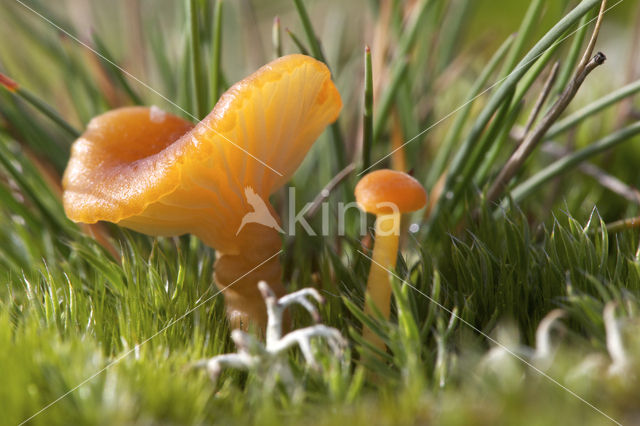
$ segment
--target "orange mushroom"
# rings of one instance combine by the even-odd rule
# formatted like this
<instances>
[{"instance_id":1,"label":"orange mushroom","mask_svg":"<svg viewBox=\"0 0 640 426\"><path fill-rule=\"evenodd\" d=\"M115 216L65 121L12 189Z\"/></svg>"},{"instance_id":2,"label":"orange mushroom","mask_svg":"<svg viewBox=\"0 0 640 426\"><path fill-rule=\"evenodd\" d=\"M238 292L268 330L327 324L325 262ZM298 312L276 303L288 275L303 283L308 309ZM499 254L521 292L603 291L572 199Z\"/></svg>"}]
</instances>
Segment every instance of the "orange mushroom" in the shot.
<instances>
[{"instance_id":1,"label":"orange mushroom","mask_svg":"<svg viewBox=\"0 0 640 426\"><path fill-rule=\"evenodd\" d=\"M288 181L326 126L336 120L342 106L340 96L325 65L305 55L291 55L277 59L231 87L220 99L210 114L196 125L155 108L137 107L121 108L94 118L83 135L73 144L70 160L63 178L64 208L69 218L77 222L90 223L109 221L150 235L170 236L192 233L218 252L214 276L217 286L224 292L228 315L234 328L247 329L250 322L263 329L266 323L266 310L256 283L266 280L279 297L285 293L278 256L281 246L277 215L269 203L269 196ZM262 214L270 213L269 221L242 220L260 208Z\"/></svg>"},{"instance_id":2,"label":"orange mushroom","mask_svg":"<svg viewBox=\"0 0 640 426\"><path fill-rule=\"evenodd\" d=\"M394 271L396 264L399 241L401 214L418 210L424 207L427 201L426 191L418 181L406 173L387 169L372 172L364 176L357 184L355 190L356 201L362 210L376 215L375 230L375 239L370 272L367 284L366 297L369 302L365 304L365 313L372 314L376 308L385 318L389 319L390 311L391 288L389 280L389 270ZM366 339L380 349L384 349L384 344L370 329L365 327L362 334Z\"/></svg>"}]
</instances>

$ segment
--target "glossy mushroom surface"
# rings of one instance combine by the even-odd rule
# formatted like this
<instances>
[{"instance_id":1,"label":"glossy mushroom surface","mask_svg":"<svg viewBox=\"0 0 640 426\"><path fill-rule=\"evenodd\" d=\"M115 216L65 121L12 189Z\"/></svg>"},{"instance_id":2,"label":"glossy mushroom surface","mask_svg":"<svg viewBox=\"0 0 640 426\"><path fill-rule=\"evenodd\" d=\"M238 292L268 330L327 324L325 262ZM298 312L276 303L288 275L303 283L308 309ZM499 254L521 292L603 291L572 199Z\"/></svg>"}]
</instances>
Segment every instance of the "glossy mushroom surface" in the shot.
<instances>
[{"instance_id":1,"label":"glossy mushroom surface","mask_svg":"<svg viewBox=\"0 0 640 426\"><path fill-rule=\"evenodd\" d=\"M390 204L396 205L398 211L402 213L415 211L421 209L426 204L427 198L426 192L422 185L414 178L406 173L388 169L380 169L367 174L356 184L355 193L356 201L363 211L377 215L389 214L394 212Z\"/></svg>"}]
</instances>

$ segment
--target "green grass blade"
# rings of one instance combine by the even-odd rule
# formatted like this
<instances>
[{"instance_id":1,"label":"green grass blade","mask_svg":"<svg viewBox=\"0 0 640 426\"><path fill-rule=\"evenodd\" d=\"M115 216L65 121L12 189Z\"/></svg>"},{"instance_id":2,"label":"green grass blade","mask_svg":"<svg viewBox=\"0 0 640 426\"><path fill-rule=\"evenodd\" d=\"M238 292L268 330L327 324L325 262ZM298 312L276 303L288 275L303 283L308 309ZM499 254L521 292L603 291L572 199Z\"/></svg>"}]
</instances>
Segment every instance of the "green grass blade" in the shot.
<instances>
[{"instance_id":1,"label":"green grass blade","mask_svg":"<svg viewBox=\"0 0 640 426\"><path fill-rule=\"evenodd\" d=\"M486 155L475 176L476 185L480 187L484 184L486 179L495 163L495 162L505 143L509 138L510 132L522 110L523 102L521 102L511 109L495 141L491 145Z\"/></svg>"},{"instance_id":2,"label":"green grass blade","mask_svg":"<svg viewBox=\"0 0 640 426\"><path fill-rule=\"evenodd\" d=\"M64 78L64 83L67 88L77 116L84 125L93 117L103 112L109 108L109 102L106 96L98 86L95 74L89 68L83 51L79 51L74 41L65 35L61 35L60 43L62 46L61 58L65 64L65 71L66 75L73 75L74 79ZM104 65L104 70L108 76L112 78L111 69ZM91 54L91 59L101 60L96 56Z\"/></svg>"},{"instance_id":3,"label":"green grass blade","mask_svg":"<svg viewBox=\"0 0 640 426\"><path fill-rule=\"evenodd\" d=\"M543 2L542 0L533 0L529 5L529 7L517 32L515 39L507 57L500 76L507 76L512 71L523 51L525 44L530 38L530 36L535 27L535 24L539 17Z\"/></svg>"},{"instance_id":4,"label":"green grass blade","mask_svg":"<svg viewBox=\"0 0 640 426\"><path fill-rule=\"evenodd\" d=\"M390 81L387 89L382 94L379 101L377 102L376 115L377 118L374 123L373 134L373 143L376 144L380 137L390 115L392 105L395 97L401 84L405 78L408 68L408 58L404 57L395 60L391 72Z\"/></svg>"},{"instance_id":5,"label":"green grass blade","mask_svg":"<svg viewBox=\"0 0 640 426\"><path fill-rule=\"evenodd\" d=\"M555 44L548 49L540 58L535 61L535 65L529 70L519 83L516 92L512 101L513 106L520 103L534 83L545 69L547 65L553 57L560 45L559 44Z\"/></svg>"},{"instance_id":6,"label":"green grass blade","mask_svg":"<svg viewBox=\"0 0 640 426\"><path fill-rule=\"evenodd\" d=\"M12 97L7 93L0 93L0 115L10 123L11 137L26 143L37 153L41 155L49 161L60 175L66 166L68 158L70 140L65 132L62 133L63 137L61 138L54 134L51 129L44 126L36 119L30 115L30 111L26 110L23 106L17 103L17 99Z\"/></svg>"},{"instance_id":7,"label":"green grass blade","mask_svg":"<svg viewBox=\"0 0 640 426\"><path fill-rule=\"evenodd\" d=\"M311 49L312 55L317 59L325 63L326 61L319 42L312 25L308 14L302 0L293 0L300 19L309 44Z\"/></svg>"},{"instance_id":8,"label":"green grass blade","mask_svg":"<svg viewBox=\"0 0 640 426\"><path fill-rule=\"evenodd\" d=\"M128 82L127 78L119 67L115 65L117 63L107 48L105 44L95 31L92 34L92 38L98 52L101 62L109 72L116 80L135 105L143 105L144 103L140 97L133 89Z\"/></svg>"},{"instance_id":9,"label":"green grass blade","mask_svg":"<svg viewBox=\"0 0 640 426\"><path fill-rule=\"evenodd\" d=\"M559 94L563 91L572 75L573 75L574 69L580 59L580 55L583 43L589 26L587 24L592 14L586 14L579 22L577 31L573 37L573 41L565 60L563 61L563 65L559 73L555 88L555 93Z\"/></svg>"},{"instance_id":10,"label":"green grass blade","mask_svg":"<svg viewBox=\"0 0 640 426\"><path fill-rule=\"evenodd\" d=\"M162 30L155 26L149 25L149 45L156 63L156 68L159 72L163 86L167 91L167 96L171 99L175 99L177 94L177 86L175 82L175 78L177 70L173 65L168 56L166 47L167 45L167 41Z\"/></svg>"},{"instance_id":11,"label":"green grass blade","mask_svg":"<svg viewBox=\"0 0 640 426\"><path fill-rule=\"evenodd\" d=\"M346 153L345 149L342 135L338 120L330 126L330 132L333 148L335 159L333 173L336 174L338 173L346 167Z\"/></svg>"},{"instance_id":12,"label":"green grass blade","mask_svg":"<svg viewBox=\"0 0 640 426\"><path fill-rule=\"evenodd\" d=\"M467 22L471 14L472 7L474 0L457 0L459 1L448 2L450 22L445 15L445 20L440 33L439 37L442 41L438 51L438 63L436 68L438 73L442 72L452 61L455 53L461 41L466 34L462 29L467 28Z\"/></svg>"},{"instance_id":13,"label":"green grass blade","mask_svg":"<svg viewBox=\"0 0 640 426\"><path fill-rule=\"evenodd\" d=\"M603 138L593 143L587 147L565 156L551 164L514 188L511 192L511 197L515 202L519 202L532 193L542 185L557 176L570 170L580 163L619 144L630 140L635 136L640 134L640 121Z\"/></svg>"},{"instance_id":14,"label":"green grass blade","mask_svg":"<svg viewBox=\"0 0 640 426\"><path fill-rule=\"evenodd\" d=\"M566 131L574 127L582 121L625 98L640 92L640 80L637 80L609 94L586 106L576 111L553 125L546 134L545 139L549 140Z\"/></svg>"},{"instance_id":15,"label":"green grass blade","mask_svg":"<svg viewBox=\"0 0 640 426\"><path fill-rule=\"evenodd\" d=\"M6 137L0 134L0 164L15 181L18 185L23 193L38 209L49 221L49 223L54 229L63 230L72 234L75 228L66 217L59 200L52 192L50 187L44 180L34 165L23 156L19 158L10 151Z\"/></svg>"},{"instance_id":16,"label":"green grass blade","mask_svg":"<svg viewBox=\"0 0 640 426\"><path fill-rule=\"evenodd\" d=\"M211 94L210 99L211 107L213 107L217 101L220 95L221 54L222 46L222 24L223 4L223 0L217 0L215 6L215 12L213 34L212 65L212 75L210 84L211 86Z\"/></svg>"},{"instance_id":17,"label":"green grass blade","mask_svg":"<svg viewBox=\"0 0 640 426\"><path fill-rule=\"evenodd\" d=\"M371 162L371 153L373 134L373 89L372 66L371 52L369 46L365 46L364 60L365 64L365 75L363 118L363 134L362 157L362 169L366 171L369 167Z\"/></svg>"},{"instance_id":18,"label":"green grass blade","mask_svg":"<svg viewBox=\"0 0 640 426\"><path fill-rule=\"evenodd\" d=\"M476 173L481 162L485 157L491 146L497 142L499 134L503 129L503 123L506 121L511 109L511 97L507 97L500 108L496 113L491 124L480 140L475 148L470 154L469 158L465 166L461 172L453 189L453 193L450 199L452 205L456 205L463 195L469 188L469 184Z\"/></svg>"},{"instance_id":19,"label":"green grass blade","mask_svg":"<svg viewBox=\"0 0 640 426\"><path fill-rule=\"evenodd\" d=\"M286 31L289 36L296 46L300 52L300 53L305 55L309 55L309 51L308 50L301 41L291 30L287 29L286 30Z\"/></svg>"},{"instance_id":20,"label":"green grass blade","mask_svg":"<svg viewBox=\"0 0 640 426\"><path fill-rule=\"evenodd\" d=\"M25 89L5 75L0 73L0 84L7 90L24 100L50 119L69 135L75 139L80 136L80 132L63 118L48 104Z\"/></svg>"},{"instance_id":21,"label":"green grass blade","mask_svg":"<svg viewBox=\"0 0 640 426\"><path fill-rule=\"evenodd\" d=\"M272 35L273 53L275 59L283 55L282 47L281 32L281 28L280 19L277 15L274 19L272 29Z\"/></svg>"},{"instance_id":22,"label":"green grass blade","mask_svg":"<svg viewBox=\"0 0 640 426\"><path fill-rule=\"evenodd\" d=\"M375 145L379 139L383 130L388 122L392 104L400 85L406 74L408 67L408 59L410 51L423 24L433 3L431 0L422 0L411 20L408 24L408 28L402 33L395 56L390 74L390 81L386 90L380 97L377 107L376 119L374 123L373 138L373 144Z\"/></svg>"},{"instance_id":23,"label":"green grass blade","mask_svg":"<svg viewBox=\"0 0 640 426\"><path fill-rule=\"evenodd\" d=\"M445 139L437 152L433 163L430 167L430 170L426 182L428 187L432 187L443 171L456 143L459 139L461 133L471 111L474 101L467 101L460 111L456 112L457 116ZM482 71L470 90L470 99L475 100L484 88L489 78L493 73L497 66L503 59L516 36L510 35L494 54Z\"/></svg>"},{"instance_id":24,"label":"green grass blade","mask_svg":"<svg viewBox=\"0 0 640 426\"><path fill-rule=\"evenodd\" d=\"M182 42L184 46L183 53L181 58L179 71L181 77L178 83L177 96L178 102L184 110L188 111L188 114L183 111L178 111L182 116L190 120L193 120L195 102L192 78L192 68L191 51L189 47L190 43L190 37L186 34Z\"/></svg>"},{"instance_id":25,"label":"green grass blade","mask_svg":"<svg viewBox=\"0 0 640 426\"><path fill-rule=\"evenodd\" d=\"M195 114L198 119L203 119L207 112L206 109L207 102L206 97L206 92L204 78L204 64L202 60L202 50L200 40L199 18L198 13L197 0L187 0L187 14L189 25L189 41L191 65L191 74L192 80L193 98L195 102Z\"/></svg>"},{"instance_id":26,"label":"green grass blade","mask_svg":"<svg viewBox=\"0 0 640 426\"><path fill-rule=\"evenodd\" d=\"M321 47L312 25L308 14L302 0L293 0L297 11L301 21L310 46L312 55L317 59L323 62L329 66L322 51ZM334 150L335 159L333 173L337 174L346 167L346 153L343 140L338 120L330 126L330 132ZM290 35L296 41L291 32Z\"/></svg>"}]
</instances>

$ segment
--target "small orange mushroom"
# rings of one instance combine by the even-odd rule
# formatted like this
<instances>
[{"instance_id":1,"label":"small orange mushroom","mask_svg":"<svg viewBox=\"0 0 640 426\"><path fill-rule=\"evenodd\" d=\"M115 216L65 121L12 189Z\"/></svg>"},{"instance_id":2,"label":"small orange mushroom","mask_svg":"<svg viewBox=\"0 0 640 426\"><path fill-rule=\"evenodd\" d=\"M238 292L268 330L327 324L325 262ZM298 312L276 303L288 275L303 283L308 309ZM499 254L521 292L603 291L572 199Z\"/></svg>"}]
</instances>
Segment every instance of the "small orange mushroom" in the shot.
<instances>
[{"instance_id":1,"label":"small orange mushroom","mask_svg":"<svg viewBox=\"0 0 640 426\"><path fill-rule=\"evenodd\" d=\"M277 215L269 203L269 196L288 181L304 158L311 146L328 124L336 120L343 104L326 65L305 55L289 55L273 61L230 88L220 99L210 114L196 125L153 107L127 107L108 112L93 119L85 132L72 146L71 157L63 178L64 208L69 218L77 222L90 223L109 221L150 235L171 236L191 233L218 251L214 279L225 296L228 315L234 328L246 328L251 323L263 329L266 323L266 310L256 283L266 280L278 296L285 294L278 255L281 247ZM254 212L256 204L269 213L275 226L253 222L243 223L243 217Z\"/></svg>"},{"instance_id":2,"label":"small orange mushroom","mask_svg":"<svg viewBox=\"0 0 640 426\"><path fill-rule=\"evenodd\" d=\"M406 213L418 210L424 207L427 201L426 191L418 181L406 173L387 169L372 172L364 176L357 184L355 190L356 201L362 210L376 215L375 232L375 239L372 257L372 262L367 284L366 298L370 303L365 303L365 313L373 314L374 307L388 319L390 314L391 287L389 280L389 270L395 270L398 250L401 218L402 213ZM370 329L365 327L363 337L380 349L384 349L384 343Z\"/></svg>"}]
</instances>

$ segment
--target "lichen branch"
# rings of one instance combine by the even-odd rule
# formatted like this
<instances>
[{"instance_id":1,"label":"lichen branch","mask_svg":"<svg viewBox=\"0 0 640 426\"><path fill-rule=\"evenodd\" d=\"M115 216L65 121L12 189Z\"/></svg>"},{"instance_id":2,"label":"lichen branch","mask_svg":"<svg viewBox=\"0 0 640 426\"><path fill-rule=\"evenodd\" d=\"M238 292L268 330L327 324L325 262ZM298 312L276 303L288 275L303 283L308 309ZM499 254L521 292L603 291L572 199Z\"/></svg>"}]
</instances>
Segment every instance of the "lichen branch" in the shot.
<instances>
[{"instance_id":1,"label":"lichen branch","mask_svg":"<svg viewBox=\"0 0 640 426\"><path fill-rule=\"evenodd\" d=\"M265 345L255 337L241 330L234 330L231 336L237 348L237 353L220 355L209 359L198 361L193 365L197 368L205 368L214 382L217 380L223 368L233 368L245 370L257 370L270 371L289 383L292 379L292 374L283 356L287 350L297 345L300 349L308 365L313 369L318 370L319 366L311 346L311 338L325 338L334 356L341 356L347 343L343 336L337 329L320 324L296 330L282 336L283 320L283 312L292 305L299 304L311 314L315 322L319 322L320 318L318 310L308 299L315 299L319 304L324 302L323 297L314 288L306 288L287 295L278 299L273 291L266 282L260 281L258 287L264 299L267 310L268 320ZM272 377L269 382L273 381Z\"/></svg>"}]
</instances>

